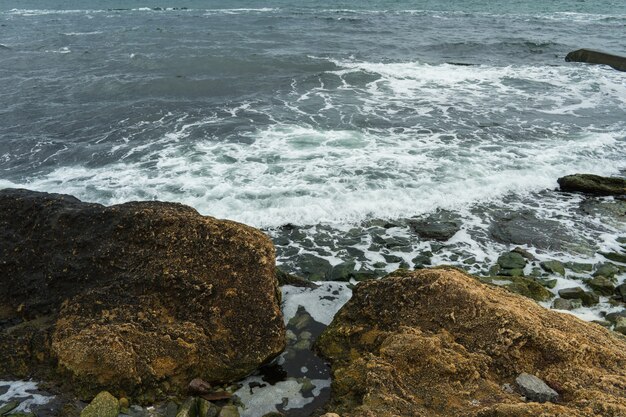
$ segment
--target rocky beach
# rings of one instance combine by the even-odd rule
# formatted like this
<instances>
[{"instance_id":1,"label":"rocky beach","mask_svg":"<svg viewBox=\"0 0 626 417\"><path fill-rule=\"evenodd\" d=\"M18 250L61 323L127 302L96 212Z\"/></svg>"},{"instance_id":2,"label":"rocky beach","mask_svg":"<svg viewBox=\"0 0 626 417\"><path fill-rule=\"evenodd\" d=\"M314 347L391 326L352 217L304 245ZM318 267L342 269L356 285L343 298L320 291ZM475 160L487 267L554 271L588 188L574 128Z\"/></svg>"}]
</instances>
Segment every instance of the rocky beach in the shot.
<instances>
[{"instance_id":1,"label":"rocky beach","mask_svg":"<svg viewBox=\"0 0 626 417\"><path fill-rule=\"evenodd\" d=\"M5 0L0 3L0 285L0 417L516 417L622 417L626 415L626 105L624 30L626 3L620 0L594 2L571 0L507 2L420 0L309 0L181 0L175 4L153 0Z\"/></svg>"},{"instance_id":2,"label":"rocky beach","mask_svg":"<svg viewBox=\"0 0 626 417\"><path fill-rule=\"evenodd\" d=\"M276 267L274 244L262 232L241 224L202 216L189 207L173 203L137 202L108 207L83 202L71 196L14 189L0 190L1 249L1 350L0 384L10 388L2 396L2 416L156 416L171 417L242 416L319 416L327 412L347 416L527 416L618 416L626 412L624 399L626 331L626 233L616 238L616 251L598 251L604 261L593 264L540 260L543 251L530 242L513 242L483 274L468 273L477 266L460 258L456 266L435 266L421 254L413 268L400 262L396 271L382 278L355 268L355 260L330 267L310 256L300 257L300 278ZM593 201L618 207L608 211L616 225L626 225L626 178L576 175L559 178L560 191L580 195L588 205ZM463 223L446 212L440 222L421 220L409 221L415 239L444 247L463 229ZM396 241L381 238L379 253L397 249ZM381 270L395 266L390 254ZM593 322L579 320L591 311Z\"/></svg>"}]
</instances>

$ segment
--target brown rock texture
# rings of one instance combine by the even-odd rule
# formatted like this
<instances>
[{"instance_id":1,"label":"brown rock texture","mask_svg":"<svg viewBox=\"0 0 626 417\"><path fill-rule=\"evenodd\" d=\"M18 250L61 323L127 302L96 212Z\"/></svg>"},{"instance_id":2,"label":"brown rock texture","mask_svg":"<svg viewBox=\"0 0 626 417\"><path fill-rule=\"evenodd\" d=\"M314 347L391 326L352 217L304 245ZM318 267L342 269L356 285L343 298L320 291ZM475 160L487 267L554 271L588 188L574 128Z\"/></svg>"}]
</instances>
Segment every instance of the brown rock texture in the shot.
<instances>
[{"instance_id":1,"label":"brown rock texture","mask_svg":"<svg viewBox=\"0 0 626 417\"><path fill-rule=\"evenodd\" d=\"M202 216L190 207L178 204L155 202L134 202L109 207L84 203L70 196L12 189L0 190L0 358L0 375L23 377L38 374L70 380L78 392L93 396L102 387L116 394L132 395L147 401L183 390L192 379L198 377L210 382L225 382L241 378L282 351L284 347L284 328L275 273L275 254L271 241L260 231L238 223Z\"/></svg>"},{"instance_id":2,"label":"brown rock texture","mask_svg":"<svg viewBox=\"0 0 626 417\"><path fill-rule=\"evenodd\" d=\"M528 299L499 288L483 284L473 277L452 268L438 268L411 272L398 272L380 280L361 283L355 288L352 299L345 305L319 339L317 347L331 362L333 375L332 398L326 411L339 413L343 417L427 416L524 417L538 416L551 417L593 416L614 417L626 415L626 343L623 338L595 324L584 322L572 316L548 310ZM503 389L504 384L515 386L514 380L522 371L537 376L560 394L559 404L526 402L518 393Z\"/></svg>"}]
</instances>

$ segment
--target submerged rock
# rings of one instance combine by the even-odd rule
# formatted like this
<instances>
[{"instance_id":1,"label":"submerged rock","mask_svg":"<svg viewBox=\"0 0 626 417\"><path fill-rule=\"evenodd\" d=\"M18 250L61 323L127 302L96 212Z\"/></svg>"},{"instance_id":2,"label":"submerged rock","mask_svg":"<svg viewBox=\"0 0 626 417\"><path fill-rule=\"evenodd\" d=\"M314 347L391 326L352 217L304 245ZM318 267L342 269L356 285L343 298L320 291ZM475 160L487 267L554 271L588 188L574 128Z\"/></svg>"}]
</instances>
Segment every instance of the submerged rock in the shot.
<instances>
[{"instance_id":1,"label":"submerged rock","mask_svg":"<svg viewBox=\"0 0 626 417\"><path fill-rule=\"evenodd\" d=\"M597 325L584 322L570 315L548 310L529 300L495 287L485 285L458 270L439 268L390 275L383 279L359 284L354 291L353 298L345 305L319 339L317 347L331 362L333 375L332 396L326 411L338 413L343 417L392 416L428 416L433 417L468 416L543 416L614 417L626 415L626 342L615 334ZM538 376L561 395L559 404L526 402L517 394L505 391L502 386L513 382L523 372Z\"/></svg>"},{"instance_id":2,"label":"submerged rock","mask_svg":"<svg viewBox=\"0 0 626 417\"><path fill-rule=\"evenodd\" d=\"M619 71L626 71L626 57L619 56L583 48L575 51L570 52L566 55L565 60L567 62L579 62L593 64L607 65Z\"/></svg>"},{"instance_id":3,"label":"submerged rock","mask_svg":"<svg viewBox=\"0 0 626 417\"><path fill-rule=\"evenodd\" d=\"M141 402L181 392L193 378L200 377L209 382L224 382L241 378L280 353L285 343L284 328L275 273L274 249L270 240L260 231L238 223L201 216L193 209L184 205L158 202L134 202L109 207L81 202L72 196L7 189L0 192L0 319L18 319L24 323L0 327L0 370L0 375L31 376L58 378L71 383L80 396L86 397L104 389L129 395Z\"/></svg>"},{"instance_id":4,"label":"submerged rock","mask_svg":"<svg viewBox=\"0 0 626 417\"><path fill-rule=\"evenodd\" d=\"M437 212L421 219L413 219L408 222L411 228L421 239L442 241L446 241L453 237L460 229L463 224L458 215L450 211L442 210L438 210Z\"/></svg>"},{"instance_id":5,"label":"submerged rock","mask_svg":"<svg viewBox=\"0 0 626 417\"><path fill-rule=\"evenodd\" d=\"M589 174L575 174L559 178L557 181L562 191L571 192L579 192L597 195L622 195L626 194L626 179L615 177L605 177Z\"/></svg>"},{"instance_id":6,"label":"submerged rock","mask_svg":"<svg viewBox=\"0 0 626 417\"><path fill-rule=\"evenodd\" d=\"M494 213L492 223L489 228L490 235L497 241L504 244L527 245L539 249L554 251L570 250L579 253L583 253L592 252L589 243L578 237L568 234L562 224L556 220L539 218L532 210L521 210L515 211L503 210Z\"/></svg>"}]
</instances>

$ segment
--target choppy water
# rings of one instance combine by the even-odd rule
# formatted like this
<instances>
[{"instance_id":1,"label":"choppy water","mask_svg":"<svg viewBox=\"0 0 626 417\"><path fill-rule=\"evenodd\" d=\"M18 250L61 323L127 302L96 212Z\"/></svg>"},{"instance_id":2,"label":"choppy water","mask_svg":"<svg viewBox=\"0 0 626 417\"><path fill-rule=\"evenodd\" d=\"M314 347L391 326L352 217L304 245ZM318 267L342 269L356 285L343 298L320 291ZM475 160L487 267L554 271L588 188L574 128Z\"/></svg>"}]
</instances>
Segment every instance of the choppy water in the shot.
<instances>
[{"instance_id":1,"label":"choppy water","mask_svg":"<svg viewBox=\"0 0 626 417\"><path fill-rule=\"evenodd\" d=\"M519 2L458 1L186 1L173 3L150 1L4 1L0 12L0 185L74 194L81 199L109 204L139 199L176 200L196 207L201 213L240 221L265 229L276 241L280 263L289 271L305 273L312 254L332 266L352 262L355 269L381 275L399 266L413 266L416 257L427 254L432 264L453 263L484 274L500 253L518 244L542 259L601 263L600 250L620 250L616 238L626 233L626 211L620 201L589 202L583 197L553 193L557 177L576 172L623 176L626 168L626 74L605 67L563 62L568 51L584 47L625 55L626 3L622 1L533 1ZM439 208L448 210L463 223L460 232L441 244L414 235L408 218L435 214ZM503 239L497 229L512 222L533 235L525 240ZM607 305L578 313L595 319ZM579 283L575 276L560 280L557 289Z\"/></svg>"}]
</instances>

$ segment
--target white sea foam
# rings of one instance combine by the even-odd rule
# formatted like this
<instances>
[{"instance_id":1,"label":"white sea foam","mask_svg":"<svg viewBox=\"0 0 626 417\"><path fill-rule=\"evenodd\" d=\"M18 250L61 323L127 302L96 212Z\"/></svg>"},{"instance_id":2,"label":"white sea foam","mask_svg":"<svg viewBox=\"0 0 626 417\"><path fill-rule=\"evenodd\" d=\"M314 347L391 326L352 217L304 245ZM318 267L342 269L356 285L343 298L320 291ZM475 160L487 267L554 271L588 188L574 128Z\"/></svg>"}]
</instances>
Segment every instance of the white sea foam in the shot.
<instances>
[{"instance_id":1,"label":"white sea foam","mask_svg":"<svg viewBox=\"0 0 626 417\"><path fill-rule=\"evenodd\" d=\"M311 288L288 286L283 286L282 289L284 302L282 307L285 323L295 316L299 306L304 307L314 320L325 325L329 325L337 311L350 299L352 292L348 287L348 283L334 282L324 282L317 288Z\"/></svg>"},{"instance_id":2,"label":"white sea foam","mask_svg":"<svg viewBox=\"0 0 626 417\"><path fill-rule=\"evenodd\" d=\"M37 383L32 381L14 381L0 380L0 387L8 387L8 391L0 396L0 404L15 400L20 401L20 405L12 412L22 412L26 413L30 411L32 406L42 405L47 404L52 397L34 393L32 392L38 389Z\"/></svg>"},{"instance_id":3,"label":"white sea foam","mask_svg":"<svg viewBox=\"0 0 626 417\"><path fill-rule=\"evenodd\" d=\"M273 385L264 382L261 377L256 376L243 380L243 387L234 393L241 399L246 408L239 408L241 417L254 417L277 411L277 406L282 404L283 399L288 399L288 403L284 406L284 410L288 410L301 408L312 402L316 396L319 396L321 390L330 387L330 380L324 380L316 379L310 381L314 386L311 397L304 397L300 391L303 384L294 379L289 379L285 381L281 381ZM249 387L249 383L261 384L262 386Z\"/></svg>"},{"instance_id":4,"label":"white sea foam","mask_svg":"<svg viewBox=\"0 0 626 417\"><path fill-rule=\"evenodd\" d=\"M578 171L610 176L624 168L626 121L609 126L584 125L578 129L560 121L559 116L582 117L607 109L626 108L626 90L621 73L596 67L511 67L435 65L416 63L384 63L331 60L338 68L325 74L342 82L334 89L320 81L320 86L299 91L297 83L283 106L301 121L297 123L279 121L242 134L246 141L187 140L195 130L245 117L245 113L275 114L248 101L224 110L227 116L210 115L188 123L185 114L159 139L137 145L133 136L112 145L120 161L103 167L64 166L18 185L41 190L70 193L86 200L110 204L139 199L173 200L192 205L205 214L241 221L259 227L275 227L283 224L358 223L369 217L386 218L412 217L439 208L460 209L482 202L497 200L510 193L522 195L547 188L556 188L556 178ZM355 118L373 118L390 124L405 119L400 126L326 130L305 120L316 117ZM355 84L355 77L369 75L369 79ZM314 102L318 114L310 113ZM150 126L137 126L138 133ZM160 120L152 125L168 125Z\"/></svg>"}]
</instances>

